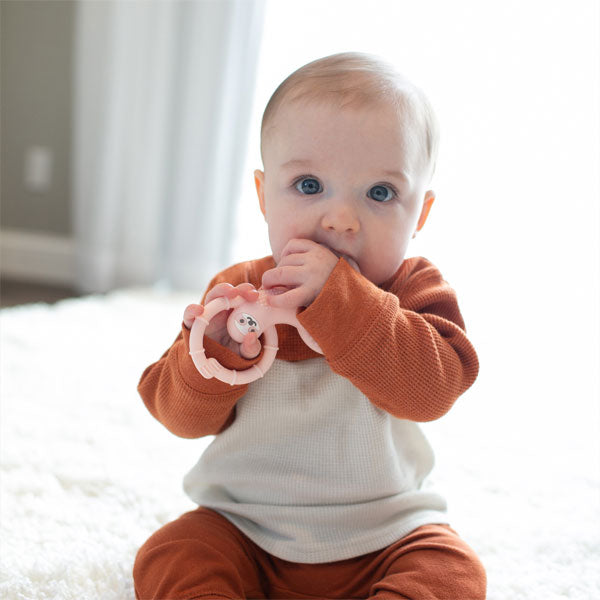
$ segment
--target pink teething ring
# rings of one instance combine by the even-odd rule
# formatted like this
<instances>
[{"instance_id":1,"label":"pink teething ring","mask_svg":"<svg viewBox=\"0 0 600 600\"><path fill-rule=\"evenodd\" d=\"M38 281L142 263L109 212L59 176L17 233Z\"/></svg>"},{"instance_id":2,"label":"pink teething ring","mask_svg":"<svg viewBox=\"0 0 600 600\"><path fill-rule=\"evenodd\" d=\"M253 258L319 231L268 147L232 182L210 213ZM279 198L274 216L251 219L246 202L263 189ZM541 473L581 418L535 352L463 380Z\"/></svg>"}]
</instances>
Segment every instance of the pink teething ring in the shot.
<instances>
[{"instance_id":1,"label":"pink teething ring","mask_svg":"<svg viewBox=\"0 0 600 600\"><path fill-rule=\"evenodd\" d=\"M202 315L196 318L192 326L189 339L190 355L196 367L202 376L206 378L214 377L231 385L247 384L263 376L273 364L278 348L278 339L275 323L285 323L296 327L303 341L314 351L322 353L321 349L314 339L298 321L296 309L272 308L267 301L268 292L260 288L258 298L255 302L246 301L241 295L230 300L226 297L219 297L207 304ZM203 342L206 328L216 314L228 309L233 309L227 320L227 327L230 337L241 344L247 332L254 331L263 336L263 356L258 363L242 371L238 371L225 368L214 358L206 358Z\"/></svg>"}]
</instances>

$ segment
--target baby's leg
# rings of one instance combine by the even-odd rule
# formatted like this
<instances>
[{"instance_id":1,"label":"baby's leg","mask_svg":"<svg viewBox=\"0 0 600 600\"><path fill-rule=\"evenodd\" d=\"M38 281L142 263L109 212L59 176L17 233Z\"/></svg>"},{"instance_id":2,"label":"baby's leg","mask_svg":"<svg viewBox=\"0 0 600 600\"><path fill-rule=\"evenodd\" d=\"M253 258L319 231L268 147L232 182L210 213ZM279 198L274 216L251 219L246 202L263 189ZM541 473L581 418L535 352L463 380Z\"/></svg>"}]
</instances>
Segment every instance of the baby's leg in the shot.
<instances>
[{"instance_id":1,"label":"baby's leg","mask_svg":"<svg viewBox=\"0 0 600 600\"><path fill-rule=\"evenodd\" d=\"M381 578L371 587L370 598L378 600L391 599L445 600L486 600L486 576L485 569L472 549L449 527L442 525L428 525L419 528L381 553L379 559L383 558Z\"/></svg>"},{"instance_id":2,"label":"baby's leg","mask_svg":"<svg viewBox=\"0 0 600 600\"><path fill-rule=\"evenodd\" d=\"M138 552L133 571L136 596L139 600L214 598L265 598L260 580L259 570L253 557L254 545L225 518L211 510L199 508L166 525L151 536Z\"/></svg>"}]
</instances>

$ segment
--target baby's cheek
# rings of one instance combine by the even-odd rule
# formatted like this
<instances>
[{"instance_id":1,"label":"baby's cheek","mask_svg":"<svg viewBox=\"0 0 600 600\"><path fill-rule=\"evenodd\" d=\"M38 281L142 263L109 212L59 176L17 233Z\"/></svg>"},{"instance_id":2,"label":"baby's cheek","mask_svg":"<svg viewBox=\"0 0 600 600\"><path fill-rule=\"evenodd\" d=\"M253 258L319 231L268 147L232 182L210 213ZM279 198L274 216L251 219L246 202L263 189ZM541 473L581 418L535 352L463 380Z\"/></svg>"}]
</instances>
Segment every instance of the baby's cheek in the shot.
<instances>
[{"instance_id":1,"label":"baby's cheek","mask_svg":"<svg viewBox=\"0 0 600 600\"><path fill-rule=\"evenodd\" d=\"M284 249L289 240L294 238L291 234L281 228L279 229L270 227L269 234L270 245L273 257L276 264L279 264Z\"/></svg>"},{"instance_id":2,"label":"baby's cheek","mask_svg":"<svg viewBox=\"0 0 600 600\"><path fill-rule=\"evenodd\" d=\"M399 252L387 252L376 254L369 256L368 260L360 261L360 272L374 284L379 285L392 277L400 267L403 261L404 255L401 251Z\"/></svg>"},{"instance_id":3,"label":"baby's cheek","mask_svg":"<svg viewBox=\"0 0 600 600\"><path fill-rule=\"evenodd\" d=\"M278 240L270 234L269 239L271 250L275 264L279 263L281 259L281 252L283 247L279 244Z\"/></svg>"}]
</instances>

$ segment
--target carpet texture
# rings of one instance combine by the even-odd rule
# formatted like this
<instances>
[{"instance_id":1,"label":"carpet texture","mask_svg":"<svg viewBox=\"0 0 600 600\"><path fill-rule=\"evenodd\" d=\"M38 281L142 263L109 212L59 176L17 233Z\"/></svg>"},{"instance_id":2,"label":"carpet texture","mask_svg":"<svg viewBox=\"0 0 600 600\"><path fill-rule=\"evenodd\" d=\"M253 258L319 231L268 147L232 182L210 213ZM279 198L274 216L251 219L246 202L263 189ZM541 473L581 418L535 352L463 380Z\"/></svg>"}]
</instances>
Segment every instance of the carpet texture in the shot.
<instances>
[{"instance_id":1,"label":"carpet texture","mask_svg":"<svg viewBox=\"0 0 600 600\"><path fill-rule=\"evenodd\" d=\"M150 416L137 394L136 385L142 370L168 347L177 334L183 307L196 298L194 294L162 294L146 290L127 290L106 295L5 309L0 313L1 361L0 597L9 600L126 600L134 598L131 571L136 549L160 526L193 506L182 491L182 478L211 440L181 440L169 433ZM520 396L491 398L492 386L482 369L481 379L442 420L423 426L437 452L435 479L449 500L452 526L477 550L488 570L488 599L558 600L600 598L599 463L597 411L589 399L542 399L549 409L541 414Z\"/></svg>"}]
</instances>

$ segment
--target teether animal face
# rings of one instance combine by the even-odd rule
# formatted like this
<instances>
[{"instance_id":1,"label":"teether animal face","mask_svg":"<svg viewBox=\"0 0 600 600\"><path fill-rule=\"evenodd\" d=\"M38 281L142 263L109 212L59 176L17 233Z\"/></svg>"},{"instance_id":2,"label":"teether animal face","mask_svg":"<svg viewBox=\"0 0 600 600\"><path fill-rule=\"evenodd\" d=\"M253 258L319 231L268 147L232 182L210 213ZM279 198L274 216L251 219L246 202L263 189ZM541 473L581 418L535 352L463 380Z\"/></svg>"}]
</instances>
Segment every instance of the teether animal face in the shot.
<instances>
[{"instance_id":1,"label":"teether animal face","mask_svg":"<svg viewBox=\"0 0 600 600\"><path fill-rule=\"evenodd\" d=\"M241 344L245 335L252 332L256 332L259 337L268 327L273 325L275 315L270 312L267 304L262 302L246 302L233 311L229 317L227 323L228 332L231 338Z\"/></svg>"},{"instance_id":2,"label":"teether animal face","mask_svg":"<svg viewBox=\"0 0 600 600\"><path fill-rule=\"evenodd\" d=\"M256 332L260 335L261 330L260 326L255 318L251 315L247 313L243 312L236 316L233 321L236 327L244 336L248 333L252 332Z\"/></svg>"}]
</instances>

